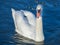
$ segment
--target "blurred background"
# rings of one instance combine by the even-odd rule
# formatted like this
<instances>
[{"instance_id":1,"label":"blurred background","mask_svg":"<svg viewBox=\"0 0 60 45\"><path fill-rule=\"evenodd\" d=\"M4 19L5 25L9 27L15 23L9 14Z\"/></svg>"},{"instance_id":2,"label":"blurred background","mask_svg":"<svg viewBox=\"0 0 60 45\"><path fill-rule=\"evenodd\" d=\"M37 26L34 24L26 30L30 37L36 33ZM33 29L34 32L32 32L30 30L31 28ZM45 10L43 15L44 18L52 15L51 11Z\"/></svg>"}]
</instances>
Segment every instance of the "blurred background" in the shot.
<instances>
[{"instance_id":1,"label":"blurred background","mask_svg":"<svg viewBox=\"0 0 60 45\"><path fill-rule=\"evenodd\" d=\"M44 43L44 45L60 45L60 0L0 0L0 45L19 45L17 44L22 45L34 45L32 44L27 44L20 42L19 44L18 42L16 43L12 37L14 37L12 36L16 34L15 30L14 21L13 20L11 8L15 9L16 10L26 10L30 11L36 15L36 10L35 10L37 5L40 4L43 6L43 11L42 15L43 19L43 29L45 38Z\"/></svg>"}]
</instances>

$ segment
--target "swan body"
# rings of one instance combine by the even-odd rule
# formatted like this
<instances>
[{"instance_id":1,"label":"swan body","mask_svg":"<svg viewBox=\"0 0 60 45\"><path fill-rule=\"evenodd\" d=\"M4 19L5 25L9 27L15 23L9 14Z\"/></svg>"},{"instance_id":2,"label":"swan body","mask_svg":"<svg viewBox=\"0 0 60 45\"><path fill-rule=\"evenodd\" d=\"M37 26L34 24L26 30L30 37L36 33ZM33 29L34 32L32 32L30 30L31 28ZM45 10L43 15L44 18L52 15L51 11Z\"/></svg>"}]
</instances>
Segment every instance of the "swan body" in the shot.
<instances>
[{"instance_id":1,"label":"swan body","mask_svg":"<svg viewBox=\"0 0 60 45\"><path fill-rule=\"evenodd\" d=\"M17 11L13 9L12 10L12 16L14 20L15 27L15 31L19 34L23 36L33 40L37 42L43 41L44 39L43 31L42 24L42 17L40 16L39 18L35 18L34 14L32 12L24 10ZM36 8L39 10L41 8ZM39 7L39 6L38 5L38 7Z\"/></svg>"}]
</instances>

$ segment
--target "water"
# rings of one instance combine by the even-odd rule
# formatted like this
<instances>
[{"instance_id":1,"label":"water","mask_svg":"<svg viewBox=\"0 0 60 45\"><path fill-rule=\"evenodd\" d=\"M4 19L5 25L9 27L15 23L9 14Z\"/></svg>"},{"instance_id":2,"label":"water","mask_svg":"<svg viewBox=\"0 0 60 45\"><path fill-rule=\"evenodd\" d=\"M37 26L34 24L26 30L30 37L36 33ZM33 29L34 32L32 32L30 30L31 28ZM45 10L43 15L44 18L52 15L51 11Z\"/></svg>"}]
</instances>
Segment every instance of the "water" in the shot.
<instances>
[{"instance_id":1,"label":"water","mask_svg":"<svg viewBox=\"0 0 60 45\"><path fill-rule=\"evenodd\" d=\"M13 8L17 10L22 10L20 9L27 10L28 10L34 13L35 15L36 13L35 9L38 3L41 3L43 6L43 15L42 13L43 21L43 27L45 39L44 41L44 45L60 45L60 0L37 0L39 1L35 0L29 0L27 3L27 0L0 0L0 45L35 45L35 44L30 43L25 43L21 41L19 42L17 39L18 42L15 41L14 38L11 38L16 34L13 20L12 15L11 8ZM37 44L36 45L40 45L39 43L35 43Z\"/></svg>"}]
</instances>

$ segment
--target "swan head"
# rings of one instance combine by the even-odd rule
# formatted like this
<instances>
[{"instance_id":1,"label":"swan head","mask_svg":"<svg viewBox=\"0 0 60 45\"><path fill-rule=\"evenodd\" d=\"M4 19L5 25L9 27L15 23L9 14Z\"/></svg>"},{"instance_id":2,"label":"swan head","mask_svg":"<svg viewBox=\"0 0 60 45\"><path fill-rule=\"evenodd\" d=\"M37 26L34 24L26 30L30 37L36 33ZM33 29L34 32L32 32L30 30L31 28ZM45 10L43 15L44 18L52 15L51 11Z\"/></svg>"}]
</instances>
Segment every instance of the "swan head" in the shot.
<instances>
[{"instance_id":1,"label":"swan head","mask_svg":"<svg viewBox=\"0 0 60 45\"><path fill-rule=\"evenodd\" d=\"M36 10L41 10L42 8L43 7L39 4L38 3Z\"/></svg>"}]
</instances>

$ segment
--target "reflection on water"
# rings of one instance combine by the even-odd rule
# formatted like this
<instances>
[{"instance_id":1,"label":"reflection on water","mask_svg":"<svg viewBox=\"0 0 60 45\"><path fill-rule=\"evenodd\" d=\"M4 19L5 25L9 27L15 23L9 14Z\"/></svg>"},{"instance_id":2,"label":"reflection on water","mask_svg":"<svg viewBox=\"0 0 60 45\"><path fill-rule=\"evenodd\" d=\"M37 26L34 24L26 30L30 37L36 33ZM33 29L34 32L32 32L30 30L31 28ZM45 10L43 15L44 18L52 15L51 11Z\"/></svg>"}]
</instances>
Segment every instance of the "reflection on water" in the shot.
<instances>
[{"instance_id":1,"label":"reflection on water","mask_svg":"<svg viewBox=\"0 0 60 45\"><path fill-rule=\"evenodd\" d=\"M17 45L21 45L19 44L24 45L43 45L44 44L43 40L42 42L36 42L32 40L22 36L16 33L13 38L14 38L14 40L16 44Z\"/></svg>"}]
</instances>

